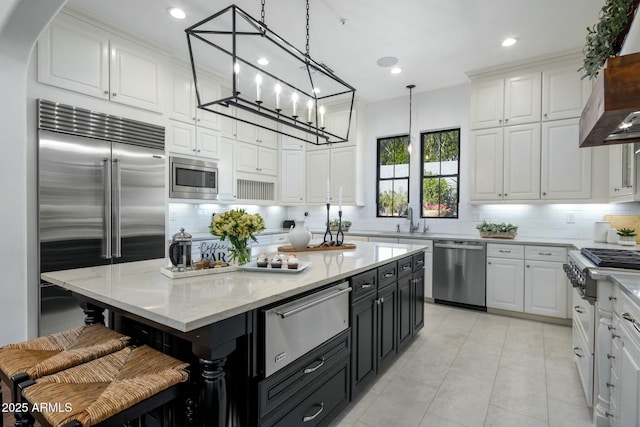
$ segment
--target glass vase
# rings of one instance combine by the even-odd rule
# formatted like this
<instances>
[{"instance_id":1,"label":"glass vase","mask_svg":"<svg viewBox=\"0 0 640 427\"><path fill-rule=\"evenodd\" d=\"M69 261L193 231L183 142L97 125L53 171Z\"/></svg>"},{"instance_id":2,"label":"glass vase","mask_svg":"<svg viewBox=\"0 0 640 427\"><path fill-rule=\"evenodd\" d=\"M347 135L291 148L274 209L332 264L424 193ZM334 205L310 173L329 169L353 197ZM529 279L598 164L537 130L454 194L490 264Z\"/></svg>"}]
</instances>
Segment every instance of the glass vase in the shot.
<instances>
[{"instance_id":1,"label":"glass vase","mask_svg":"<svg viewBox=\"0 0 640 427\"><path fill-rule=\"evenodd\" d=\"M230 241L229 256L230 261L235 264L240 265L250 262L251 258L251 248L248 243L248 240L242 240L235 238L230 237Z\"/></svg>"}]
</instances>

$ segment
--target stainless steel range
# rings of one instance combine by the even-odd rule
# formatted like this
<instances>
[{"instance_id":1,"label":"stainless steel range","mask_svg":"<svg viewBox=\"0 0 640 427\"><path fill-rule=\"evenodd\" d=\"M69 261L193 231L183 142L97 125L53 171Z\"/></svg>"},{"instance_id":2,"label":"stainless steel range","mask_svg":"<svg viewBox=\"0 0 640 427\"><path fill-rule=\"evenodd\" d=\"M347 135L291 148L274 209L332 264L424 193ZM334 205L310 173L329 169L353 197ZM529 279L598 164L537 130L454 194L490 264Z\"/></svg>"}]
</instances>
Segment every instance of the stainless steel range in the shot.
<instances>
[{"instance_id":1,"label":"stainless steel range","mask_svg":"<svg viewBox=\"0 0 640 427\"><path fill-rule=\"evenodd\" d=\"M611 334L616 332L612 326L613 304L613 284L608 279L607 270L625 271L640 273L640 252L631 250L602 248L584 248L579 251L569 251L569 262L564 265L564 269L575 290L573 300L573 336L572 345L578 371L588 405L593 406L596 425L609 425L610 391L608 387L610 379L610 365L608 357L611 352Z\"/></svg>"}]
</instances>

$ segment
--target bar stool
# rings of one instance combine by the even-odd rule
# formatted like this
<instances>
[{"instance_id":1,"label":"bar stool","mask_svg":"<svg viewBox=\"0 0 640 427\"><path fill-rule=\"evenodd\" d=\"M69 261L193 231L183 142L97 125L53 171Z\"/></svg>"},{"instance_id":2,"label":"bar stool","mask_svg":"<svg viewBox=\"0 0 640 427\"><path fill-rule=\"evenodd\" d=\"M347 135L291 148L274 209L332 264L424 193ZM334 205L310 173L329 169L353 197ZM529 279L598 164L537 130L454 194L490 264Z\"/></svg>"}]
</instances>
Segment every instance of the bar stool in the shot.
<instances>
[{"instance_id":1,"label":"bar stool","mask_svg":"<svg viewBox=\"0 0 640 427\"><path fill-rule=\"evenodd\" d=\"M188 381L188 374L185 370L188 364L144 345L140 347L127 347L121 350L63 371L34 380L25 381L18 386L29 408L37 407L41 410L26 416L29 421L22 425L33 426L34 418L44 427L58 427L121 426L168 402L176 397L178 384Z\"/></svg>"},{"instance_id":2,"label":"bar stool","mask_svg":"<svg viewBox=\"0 0 640 427\"><path fill-rule=\"evenodd\" d=\"M36 379L83 363L122 349L126 346L129 338L110 329L100 324L92 324L19 343L6 345L0 349L0 377L11 389L13 402L17 400L17 384L30 379Z\"/></svg>"}]
</instances>

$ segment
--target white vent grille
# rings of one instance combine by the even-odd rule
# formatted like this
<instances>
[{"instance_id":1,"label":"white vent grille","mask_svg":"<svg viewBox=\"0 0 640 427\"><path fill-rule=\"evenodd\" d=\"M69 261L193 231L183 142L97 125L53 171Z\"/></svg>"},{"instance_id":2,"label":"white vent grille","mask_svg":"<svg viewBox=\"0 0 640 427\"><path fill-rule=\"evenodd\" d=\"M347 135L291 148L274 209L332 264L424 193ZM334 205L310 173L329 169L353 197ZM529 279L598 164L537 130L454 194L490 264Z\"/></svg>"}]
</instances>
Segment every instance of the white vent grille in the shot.
<instances>
[{"instance_id":1,"label":"white vent grille","mask_svg":"<svg viewBox=\"0 0 640 427\"><path fill-rule=\"evenodd\" d=\"M275 183L257 181L242 179L237 179L237 199L256 200L275 200Z\"/></svg>"}]
</instances>

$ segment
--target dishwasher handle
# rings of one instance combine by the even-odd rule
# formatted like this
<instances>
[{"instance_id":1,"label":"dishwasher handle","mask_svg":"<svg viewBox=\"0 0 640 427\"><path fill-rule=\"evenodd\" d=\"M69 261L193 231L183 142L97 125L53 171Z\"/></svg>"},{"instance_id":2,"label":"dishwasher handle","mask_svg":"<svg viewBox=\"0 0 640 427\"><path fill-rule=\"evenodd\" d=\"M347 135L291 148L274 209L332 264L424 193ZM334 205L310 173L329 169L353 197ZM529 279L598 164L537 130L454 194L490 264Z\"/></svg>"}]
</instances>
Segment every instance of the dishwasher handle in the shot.
<instances>
[{"instance_id":1,"label":"dishwasher handle","mask_svg":"<svg viewBox=\"0 0 640 427\"><path fill-rule=\"evenodd\" d=\"M348 287L339 291L322 297L299 306L287 311L276 311L275 313L283 319L317 305L343 294L348 293L352 291L352 287Z\"/></svg>"},{"instance_id":2,"label":"dishwasher handle","mask_svg":"<svg viewBox=\"0 0 640 427\"><path fill-rule=\"evenodd\" d=\"M437 248L453 249L472 250L484 250L484 246L473 245L453 244L448 244L436 243L433 245Z\"/></svg>"}]
</instances>

